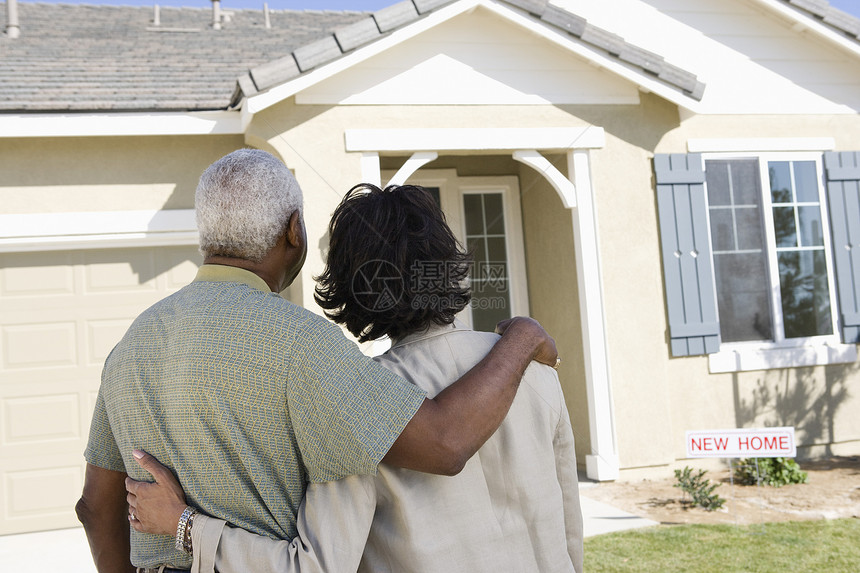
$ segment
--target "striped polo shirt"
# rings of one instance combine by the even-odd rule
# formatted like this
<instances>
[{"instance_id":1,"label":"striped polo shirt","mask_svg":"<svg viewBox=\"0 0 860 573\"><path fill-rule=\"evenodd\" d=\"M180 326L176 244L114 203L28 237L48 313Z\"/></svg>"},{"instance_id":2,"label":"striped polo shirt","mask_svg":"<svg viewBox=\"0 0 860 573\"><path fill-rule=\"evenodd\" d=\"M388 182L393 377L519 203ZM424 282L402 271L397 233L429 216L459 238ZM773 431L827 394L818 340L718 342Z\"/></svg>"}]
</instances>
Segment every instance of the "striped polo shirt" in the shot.
<instances>
[{"instance_id":1,"label":"striped polo shirt","mask_svg":"<svg viewBox=\"0 0 860 573\"><path fill-rule=\"evenodd\" d=\"M296 513L308 482L330 481L354 474L375 474L377 465L424 400L426 393L368 358L335 325L273 293L259 276L233 266L203 265L194 282L142 312L106 360L85 456L89 464L124 473L137 480L152 480L131 457L133 448L144 449L172 469L183 485L189 504L239 527L274 538L288 539L296 536ZM191 557L175 550L173 537L137 533L131 530L132 563L140 568L165 564L189 569Z\"/></svg>"}]
</instances>

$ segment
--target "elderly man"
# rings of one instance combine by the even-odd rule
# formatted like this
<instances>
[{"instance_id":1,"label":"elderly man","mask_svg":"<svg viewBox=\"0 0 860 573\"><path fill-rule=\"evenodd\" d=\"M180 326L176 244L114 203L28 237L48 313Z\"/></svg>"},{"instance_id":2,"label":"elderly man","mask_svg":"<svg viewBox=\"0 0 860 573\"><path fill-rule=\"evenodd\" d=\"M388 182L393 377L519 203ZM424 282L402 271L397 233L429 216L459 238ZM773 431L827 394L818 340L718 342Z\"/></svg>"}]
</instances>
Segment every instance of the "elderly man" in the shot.
<instances>
[{"instance_id":1,"label":"elderly man","mask_svg":"<svg viewBox=\"0 0 860 573\"><path fill-rule=\"evenodd\" d=\"M517 396L501 427L455 477L441 477L381 465L378 476L352 476L343 480L310 485L300 514L299 537L290 541L270 540L200 515L191 533L195 572L248 573L349 573L451 573L510 572L573 573L582 571L582 527L572 427L554 369L533 363L526 371ZM349 192L332 217L328 263L317 288L317 298L329 316L363 340L389 335L395 344L378 362L436 396L491 351L499 336L471 330L454 320L470 301L468 257L459 246L434 199L422 188L411 186L380 188L362 184ZM132 508L140 514L135 529L171 534L176 529L177 517L186 507L178 482L150 456L143 455L140 463L156 477L156 484L128 483ZM403 281L393 281L389 272L381 285L379 275L361 273L368 263L403 269ZM391 296L387 305L373 305L369 294L386 285ZM422 280L422 269L433 262L446 270L433 281ZM368 282L355 288L355 276L365 276Z\"/></svg>"},{"instance_id":2,"label":"elderly man","mask_svg":"<svg viewBox=\"0 0 860 573\"><path fill-rule=\"evenodd\" d=\"M501 423L515 395L522 374L532 359L556 363L555 345L536 323L527 319L514 321L487 357L444 392L429 399L423 391L363 356L335 325L283 299L279 294L299 273L307 252L300 188L287 168L273 156L258 150L237 150L214 163L203 173L195 196L203 264L194 282L140 314L106 360L85 456L88 463L82 498L75 507L85 528L98 571L188 570L192 558L167 537L128 531L125 477L148 478L133 460L133 448L144 448L172 468L185 487L190 502L202 511L260 535L288 539L296 536L296 513L308 483L319 483L356 474L373 474L382 459L393 466L443 474L456 474ZM186 511L180 522L184 527L192 515Z\"/></svg>"}]
</instances>

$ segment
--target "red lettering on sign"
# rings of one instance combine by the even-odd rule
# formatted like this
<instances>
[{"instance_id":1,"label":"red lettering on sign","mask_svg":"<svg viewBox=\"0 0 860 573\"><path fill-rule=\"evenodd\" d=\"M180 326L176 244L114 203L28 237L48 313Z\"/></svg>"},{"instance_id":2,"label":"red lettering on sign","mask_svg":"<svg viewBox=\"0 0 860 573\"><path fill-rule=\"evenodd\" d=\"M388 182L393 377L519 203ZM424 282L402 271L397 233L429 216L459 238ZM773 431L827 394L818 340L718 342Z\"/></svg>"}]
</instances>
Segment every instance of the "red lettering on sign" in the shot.
<instances>
[{"instance_id":1,"label":"red lettering on sign","mask_svg":"<svg viewBox=\"0 0 860 573\"><path fill-rule=\"evenodd\" d=\"M692 450L700 450L702 449L702 445L701 440L697 440L694 438L692 438L691 441Z\"/></svg>"},{"instance_id":2,"label":"red lettering on sign","mask_svg":"<svg viewBox=\"0 0 860 573\"><path fill-rule=\"evenodd\" d=\"M764 438L764 444L765 448L770 449L776 449L777 447L777 436L773 436L769 438L767 437Z\"/></svg>"},{"instance_id":3,"label":"red lettering on sign","mask_svg":"<svg viewBox=\"0 0 860 573\"><path fill-rule=\"evenodd\" d=\"M779 436L779 448L782 449L788 450L789 448L787 441L787 436Z\"/></svg>"},{"instance_id":4,"label":"red lettering on sign","mask_svg":"<svg viewBox=\"0 0 860 573\"><path fill-rule=\"evenodd\" d=\"M721 438L716 438L717 451L718 450L724 450L727 448L728 442L728 437L725 437Z\"/></svg>"},{"instance_id":5,"label":"red lettering on sign","mask_svg":"<svg viewBox=\"0 0 860 573\"><path fill-rule=\"evenodd\" d=\"M739 448L749 448L749 438L747 437L739 437Z\"/></svg>"}]
</instances>

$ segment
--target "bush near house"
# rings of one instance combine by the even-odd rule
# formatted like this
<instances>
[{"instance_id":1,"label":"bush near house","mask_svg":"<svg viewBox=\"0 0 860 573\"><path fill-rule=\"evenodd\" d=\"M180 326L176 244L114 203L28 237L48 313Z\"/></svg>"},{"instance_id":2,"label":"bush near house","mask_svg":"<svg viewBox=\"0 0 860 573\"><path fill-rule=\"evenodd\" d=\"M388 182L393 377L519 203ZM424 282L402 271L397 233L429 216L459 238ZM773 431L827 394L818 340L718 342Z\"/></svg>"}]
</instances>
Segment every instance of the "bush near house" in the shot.
<instances>
[{"instance_id":1,"label":"bush near house","mask_svg":"<svg viewBox=\"0 0 860 573\"><path fill-rule=\"evenodd\" d=\"M759 484L774 487L781 487L782 485L808 483L808 472L802 471L794 458L777 458L750 458L742 460L735 470L735 480L742 485L755 485Z\"/></svg>"},{"instance_id":2,"label":"bush near house","mask_svg":"<svg viewBox=\"0 0 860 573\"><path fill-rule=\"evenodd\" d=\"M692 505L701 507L707 511L713 511L720 508L726 500L713 492L720 484L711 484L709 479L704 478L707 470L699 470L698 474L693 474L693 469L688 466L681 470L675 470L675 478L679 482L673 485L682 489L685 493L690 495Z\"/></svg>"}]
</instances>

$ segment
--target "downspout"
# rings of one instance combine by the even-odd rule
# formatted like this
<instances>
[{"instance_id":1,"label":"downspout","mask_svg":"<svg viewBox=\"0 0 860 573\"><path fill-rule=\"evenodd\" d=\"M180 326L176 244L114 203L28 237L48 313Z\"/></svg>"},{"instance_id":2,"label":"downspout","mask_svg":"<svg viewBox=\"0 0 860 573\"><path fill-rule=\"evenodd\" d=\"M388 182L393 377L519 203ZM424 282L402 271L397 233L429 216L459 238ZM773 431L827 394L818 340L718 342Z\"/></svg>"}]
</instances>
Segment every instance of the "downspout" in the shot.
<instances>
[{"instance_id":1,"label":"downspout","mask_svg":"<svg viewBox=\"0 0 860 573\"><path fill-rule=\"evenodd\" d=\"M18 38L20 35L20 28L18 16L17 0L6 0L7 12L7 20L6 33L9 38L14 39Z\"/></svg>"}]
</instances>

